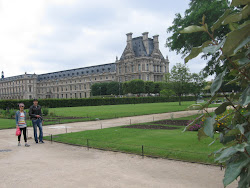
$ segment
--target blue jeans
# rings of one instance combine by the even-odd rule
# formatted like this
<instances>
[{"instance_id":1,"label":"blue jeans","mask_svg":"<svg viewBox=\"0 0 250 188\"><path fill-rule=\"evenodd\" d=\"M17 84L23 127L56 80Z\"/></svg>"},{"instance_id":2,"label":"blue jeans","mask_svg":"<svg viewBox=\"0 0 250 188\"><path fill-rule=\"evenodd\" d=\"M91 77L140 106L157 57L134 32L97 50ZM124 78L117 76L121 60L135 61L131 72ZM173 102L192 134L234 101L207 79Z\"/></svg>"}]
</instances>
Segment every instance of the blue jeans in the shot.
<instances>
[{"instance_id":1,"label":"blue jeans","mask_svg":"<svg viewBox=\"0 0 250 188\"><path fill-rule=\"evenodd\" d=\"M43 135L42 124L42 120L40 119L35 119L37 120L32 120L33 127L34 133L34 138L36 142L38 142L37 133L37 126L39 129L39 140L40 142L43 141Z\"/></svg>"}]
</instances>

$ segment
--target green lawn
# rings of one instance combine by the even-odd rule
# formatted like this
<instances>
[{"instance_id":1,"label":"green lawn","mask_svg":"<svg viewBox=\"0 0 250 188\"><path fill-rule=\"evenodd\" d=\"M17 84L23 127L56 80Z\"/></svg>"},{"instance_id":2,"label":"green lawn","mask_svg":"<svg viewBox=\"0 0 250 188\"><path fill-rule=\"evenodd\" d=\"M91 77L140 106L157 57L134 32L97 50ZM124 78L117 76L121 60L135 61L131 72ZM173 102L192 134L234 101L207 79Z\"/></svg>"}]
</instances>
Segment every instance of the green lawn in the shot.
<instances>
[{"instance_id":1,"label":"green lawn","mask_svg":"<svg viewBox=\"0 0 250 188\"><path fill-rule=\"evenodd\" d=\"M186 102L182 102L182 106L178 106L178 102L156 103L133 104L115 105L93 106L72 107L56 108L50 108L48 112L54 112L55 115L62 116L83 117L83 119L62 119L59 121L51 122L45 121L45 125L63 123L67 123L79 121L83 121L96 120L96 118L103 119L108 119L122 117L151 114L171 112L182 111L186 109L189 106L195 103L194 101L188 101ZM0 119L0 129L11 128L15 128L15 120L7 119ZM27 123L30 125L30 122Z\"/></svg>"},{"instance_id":2,"label":"green lawn","mask_svg":"<svg viewBox=\"0 0 250 188\"><path fill-rule=\"evenodd\" d=\"M189 106L196 103L193 101L185 101L187 102L182 102L182 106L179 106L178 102L155 103L133 104L116 105L94 106L73 107L59 108L52 108L51 107L50 112L54 112L56 115L63 116L87 117L94 118L105 119L109 119L118 117L122 117L140 115L150 114L163 113L170 112L183 111ZM211 107L217 106L219 105L211 105Z\"/></svg>"},{"instance_id":3,"label":"green lawn","mask_svg":"<svg viewBox=\"0 0 250 188\"><path fill-rule=\"evenodd\" d=\"M108 149L108 150L128 152L129 153L141 154L142 148L142 144L144 148L144 155L155 156L166 158L178 159L187 161L209 163L214 163L213 157L208 157L209 154L214 151L219 149L222 145L218 142L215 142L212 146L207 146L213 141L211 138L207 138L200 141L198 141L197 136L197 132L192 132L188 131L183 133L182 131L185 127L179 127L179 129L171 130L156 130L134 129L128 128L117 127L113 128L108 128L99 130L81 131L83 132L72 133L57 135L53 136L53 140L61 142L80 145L87 146L87 138L90 147ZM190 116L185 119L191 119L196 116ZM50 139L50 136L45 138ZM153 124L152 122L148 124Z\"/></svg>"}]
</instances>

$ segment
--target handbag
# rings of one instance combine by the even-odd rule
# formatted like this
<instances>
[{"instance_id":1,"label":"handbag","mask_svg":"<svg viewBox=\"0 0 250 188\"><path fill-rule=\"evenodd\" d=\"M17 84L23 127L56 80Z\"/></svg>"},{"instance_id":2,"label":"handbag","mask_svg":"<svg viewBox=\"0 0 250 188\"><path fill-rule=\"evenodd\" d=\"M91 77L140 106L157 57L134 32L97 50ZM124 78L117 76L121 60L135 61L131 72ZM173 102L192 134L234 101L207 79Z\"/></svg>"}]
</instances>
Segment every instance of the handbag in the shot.
<instances>
[{"instance_id":1,"label":"handbag","mask_svg":"<svg viewBox=\"0 0 250 188\"><path fill-rule=\"evenodd\" d=\"M17 127L16 130L16 136L17 136L21 135L21 131L19 127Z\"/></svg>"}]
</instances>

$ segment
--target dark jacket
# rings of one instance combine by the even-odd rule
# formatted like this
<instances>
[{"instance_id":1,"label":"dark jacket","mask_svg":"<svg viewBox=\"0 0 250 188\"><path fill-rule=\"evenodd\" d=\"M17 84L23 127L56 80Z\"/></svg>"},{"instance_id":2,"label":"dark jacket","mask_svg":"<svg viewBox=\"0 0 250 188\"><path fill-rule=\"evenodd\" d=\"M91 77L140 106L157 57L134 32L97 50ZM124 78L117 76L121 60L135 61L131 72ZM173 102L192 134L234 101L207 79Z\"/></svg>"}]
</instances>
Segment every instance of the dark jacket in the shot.
<instances>
[{"instance_id":1,"label":"dark jacket","mask_svg":"<svg viewBox=\"0 0 250 188\"><path fill-rule=\"evenodd\" d=\"M42 118L41 106L39 105L37 105L37 107L33 105L32 105L29 110L29 115L32 120L36 120L37 119L36 115L40 115Z\"/></svg>"}]
</instances>

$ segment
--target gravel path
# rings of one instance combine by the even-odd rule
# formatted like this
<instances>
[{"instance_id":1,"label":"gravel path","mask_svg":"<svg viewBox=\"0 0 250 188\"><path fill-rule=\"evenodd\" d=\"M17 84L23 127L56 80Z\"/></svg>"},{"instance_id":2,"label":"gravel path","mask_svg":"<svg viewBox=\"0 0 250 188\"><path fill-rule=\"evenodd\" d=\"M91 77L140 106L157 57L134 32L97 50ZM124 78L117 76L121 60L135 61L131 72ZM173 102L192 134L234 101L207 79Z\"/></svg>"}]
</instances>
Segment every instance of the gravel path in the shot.
<instances>
[{"instance_id":1,"label":"gravel path","mask_svg":"<svg viewBox=\"0 0 250 188\"><path fill-rule=\"evenodd\" d=\"M9 129L5 130L0 130L0 188L11 187L49 187L63 187L106 188L128 188L132 187L137 188L141 187L146 188L201 188L205 187L218 188L223 187L222 180L224 172L218 167L174 161L163 159L142 158L139 156L127 154L91 149L89 151L85 148L56 143L35 144L33 140L28 141L32 145L28 148L17 146L17 139L14 135L15 129ZM56 134L65 132L67 126L67 131L71 132L96 129L100 128L101 121L103 128L125 125L129 124L131 118L132 123L146 122L154 120L166 119L171 117L171 113L160 114L130 117L90 122L75 123L59 125L45 126L43 131L47 134ZM177 112L173 113L175 118L196 113L195 111L190 111L186 112ZM29 128L29 135L30 137L33 129ZM236 187L235 183L228 187Z\"/></svg>"}]
</instances>

